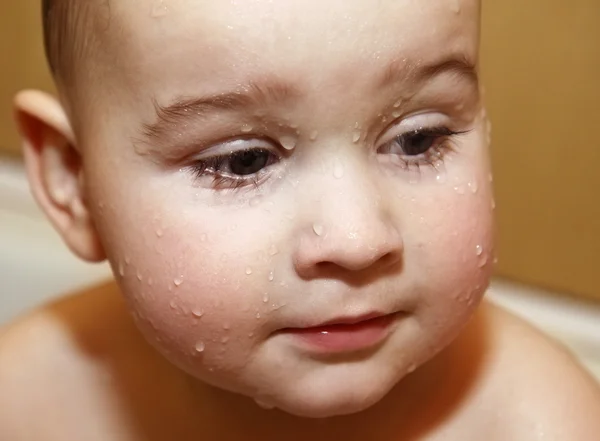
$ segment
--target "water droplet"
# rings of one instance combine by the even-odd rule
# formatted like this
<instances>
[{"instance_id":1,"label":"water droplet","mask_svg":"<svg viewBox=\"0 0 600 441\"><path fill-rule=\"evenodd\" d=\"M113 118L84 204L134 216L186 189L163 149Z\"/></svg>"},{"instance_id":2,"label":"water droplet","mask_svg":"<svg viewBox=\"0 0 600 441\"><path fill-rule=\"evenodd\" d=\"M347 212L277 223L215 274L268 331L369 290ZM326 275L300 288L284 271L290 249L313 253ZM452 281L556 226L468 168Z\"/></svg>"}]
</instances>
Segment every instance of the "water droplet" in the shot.
<instances>
[{"instance_id":1,"label":"water droplet","mask_svg":"<svg viewBox=\"0 0 600 441\"><path fill-rule=\"evenodd\" d=\"M447 177L446 173L439 173L436 177L436 182L440 184L443 184L447 182Z\"/></svg>"},{"instance_id":2,"label":"water droplet","mask_svg":"<svg viewBox=\"0 0 600 441\"><path fill-rule=\"evenodd\" d=\"M257 197L253 197L250 201L250 205L251 207L255 207L259 205L261 203L262 199L262 197L260 196L255 196Z\"/></svg>"},{"instance_id":3,"label":"water droplet","mask_svg":"<svg viewBox=\"0 0 600 441\"><path fill-rule=\"evenodd\" d=\"M394 108L398 108L400 107L402 103L402 99L400 99L396 101L393 106Z\"/></svg>"},{"instance_id":4,"label":"water droplet","mask_svg":"<svg viewBox=\"0 0 600 441\"><path fill-rule=\"evenodd\" d=\"M251 275L253 271L251 267L247 267L245 272L246 274L247 275Z\"/></svg>"},{"instance_id":5,"label":"water droplet","mask_svg":"<svg viewBox=\"0 0 600 441\"><path fill-rule=\"evenodd\" d=\"M355 133L354 131L353 137L352 139L355 144L359 142L362 136L362 133L360 131L356 131Z\"/></svg>"},{"instance_id":6,"label":"water droplet","mask_svg":"<svg viewBox=\"0 0 600 441\"><path fill-rule=\"evenodd\" d=\"M477 181L473 181L468 183L468 187L470 188L472 193L474 194L478 193L479 189L479 185L478 185Z\"/></svg>"},{"instance_id":7,"label":"water droplet","mask_svg":"<svg viewBox=\"0 0 600 441\"><path fill-rule=\"evenodd\" d=\"M157 229L156 232L157 237L161 238L162 236L163 238L164 233L162 229Z\"/></svg>"},{"instance_id":8,"label":"water droplet","mask_svg":"<svg viewBox=\"0 0 600 441\"><path fill-rule=\"evenodd\" d=\"M248 133L252 131L253 129L253 127L251 125L245 124L243 126L242 124L241 131L243 133Z\"/></svg>"},{"instance_id":9,"label":"water droplet","mask_svg":"<svg viewBox=\"0 0 600 441\"><path fill-rule=\"evenodd\" d=\"M125 270L122 262L120 262L119 265L118 271L120 276L123 277L124 277L125 273Z\"/></svg>"},{"instance_id":10,"label":"water droplet","mask_svg":"<svg viewBox=\"0 0 600 441\"><path fill-rule=\"evenodd\" d=\"M412 373L416 370L417 366L416 364L413 364L409 365L409 366L407 370L407 374L411 374Z\"/></svg>"},{"instance_id":11,"label":"water droplet","mask_svg":"<svg viewBox=\"0 0 600 441\"><path fill-rule=\"evenodd\" d=\"M459 185L460 186L455 186L454 189L458 194L463 195L465 194L465 190L464 187Z\"/></svg>"},{"instance_id":12,"label":"water droplet","mask_svg":"<svg viewBox=\"0 0 600 441\"><path fill-rule=\"evenodd\" d=\"M343 164L338 160L340 159L336 159L334 165L333 174L336 179L340 179L343 178L344 174L344 169Z\"/></svg>"},{"instance_id":13,"label":"water droplet","mask_svg":"<svg viewBox=\"0 0 600 441\"><path fill-rule=\"evenodd\" d=\"M270 256L274 256L278 254L279 252L279 251L276 245L273 244L269 249L269 254Z\"/></svg>"},{"instance_id":14,"label":"water droplet","mask_svg":"<svg viewBox=\"0 0 600 441\"><path fill-rule=\"evenodd\" d=\"M294 137L288 136L284 136L280 138L280 143L283 148L287 150L292 150L296 147L297 143L296 139Z\"/></svg>"},{"instance_id":15,"label":"water droplet","mask_svg":"<svg viewBox=\"0 0 600 441\"><path fill-rule=\"evenodd\" d=\"M269 294L267 293L265 293L263 297L263 303L268 303L269 301Z\"/></svg>"},{"instance_id":16,"label":"water droplet","mask_svg":"<svg viewBox=\"0 0 600 441\"><path fill-rule=\"evenodd\" d=\"M314 224L313 226L313 230L316 235L319 236L323 236L324 232L324 228L322 225L318 224Z\"/></svg>"},{"instance_id":17,"label":"water droplet","mask_svg":"<svg viewBox=\"0 0 600 441\"><path fill-rule=\"evenodd\" d=\"M205 351L205 343L201 341L198 341L195 346L195 348L196 352L201 353Z\"/></svg>"},{"instance_id":18,"label":"water droplet","mask_svg":"<svg viewBox=\"0 0 600 441\"><path fill-rule=\"evenodd\" d=\"M397 111L393 111L395 112L392 112L392 116L395 118L399 118L401 116L401 112Z\"/></svg>"},{"instance_id":19,"label":"water droplet","mask_svg":"<svg viewBox=\"0 0 600 441\"><path fill-rule=\"evenodd\" d=\"M223 327L224 330L230 330L230 325L228 324L224 324Z\"/></svg>"},{"instance_id":20,"label":"water droplet","mask_svg":"<svg viewBox=\"0 0 600 441\"><path fill-rule=\"evenodd\" d=\"M226 336L222 338L221 341L222 344L226 344L228 343L230 338Z\"/></svg>"},{"instance_id":21,"label":"water droplet","mask_svg":"<svg viewBox=\"0 0 600 441\"><path fill-rule=\"evenodd\" d=\"M271 282L273 281L275 276L274 277L274 273L272 270L269 274L268 280Z\"/></svg>"},{"instance_id":22,"label":"water droplet","mask_svg":"<svg viewBox=\"0 0 600 441\"><path fill-rule=\"evenodd\" d=\"M181 286L183 283L183 276L181 276L174 279L174 285L177 287Z\"/></svg>"},{"instance_id":23,"label":"water droplet","mask_svg":"<svg viewBox=\"0 0 600 441\"><path fill-rule=\"evenodd\" d=\"M483 256L483 257L479 263L479 268L483 268L487 265L488 261L488 260L487 256Z\"/></svg>"},{"instance_id":24,"label":"water droplet","mask_svg":"<svg viewBox=\"0 0 600 441\"><path fill-rule=\"evenodd\" d=\"M128 266L130 265L131 261L130 257L126 256L125 260L125 264Z\"/></svg>"},{"instance_id":25,"label":"water droplet","mask_svg":"<svg viewBox=\"0 0 600 441\"><path fill-rule=\"evenodd\" d=\"M164 0L159 0L154 3L151 13L152 18L157 18L165 16L168 12L168 8L166 4L165 5Z\"/></svg>"},{"instance_id":26,"label":"water droplet","mask_svg":"<svg viewBox=\"0 0 600 441\"><path fill-rule=\"evenodd\" d=\"M315 130L311 132L309 140L310 139L312 141L316 141L318 137L319 134L318 131Z\"/></svg>"},{"instance_id":27,"label":"water droplet","mask_svg":"<svg viewBox=\"0 0 600 441\"><path fill-rule=\"evenodd\" d=\"M137 273L137 277L138 281L142 282L141 281L143 280L143 276L138 272Z\"/></svg>"},{"instance_id":28,"label":"water droplet","mask_svg":"<svg viewBox=\"0 0 600 441\"><path fill-rule=\"evenodd\" d=\"M254 337L254 333L252 332L251 331L248 335L249 338L253 338Z\"/></svg>"},{"instance_id":29,"label":"water droplet","mask_svg":"<svg viewBox=\"0 0 600 441\"><path fill-rule=\"evenodd\" d=\"M257 312L256 315L256 319L260 319L261 317L261 316L260 312Z\"/></svg>"},{"instance_id":30,"label":"water droplet","mask_svg":"<svg viewBox=\"0 0 600 441\"><path fill-rule=\"evenodd\" d=\"M196 309L192 310L192 315L196 318L202 318L204 314L204 311L199 309Z\"/></svg>"},{"instance_id":31,"label":"water droplet","mask_svg":"<svg viewBox=\"0 0 600 441\"><path fill-rule=\"evenodd\" d=\"M271 410L275 408L275 406L260 399L255 399L256 404L261 408L267 410Z\"/></svg>"},{"instance_id":32,"label":"water droplet","mask_svg":"<svg viewBox=\"0 0 600 441\"><path fill-rule=\"evenodd\" d=\"M170 306L173 310L177 309L177 307L175 299L172 299L170 302Z\"/></svg>"},{"instance_id":33,"label":"water droplet","mask_svg":"<svg viewBox=\"0 0 600 441\"><path fill-rule=\"evenodd\" d=\"M476 254L477 256L481 256L483 253L483 247L481 245L477 245L476 248Z\"/></svg>"}]
</instances>

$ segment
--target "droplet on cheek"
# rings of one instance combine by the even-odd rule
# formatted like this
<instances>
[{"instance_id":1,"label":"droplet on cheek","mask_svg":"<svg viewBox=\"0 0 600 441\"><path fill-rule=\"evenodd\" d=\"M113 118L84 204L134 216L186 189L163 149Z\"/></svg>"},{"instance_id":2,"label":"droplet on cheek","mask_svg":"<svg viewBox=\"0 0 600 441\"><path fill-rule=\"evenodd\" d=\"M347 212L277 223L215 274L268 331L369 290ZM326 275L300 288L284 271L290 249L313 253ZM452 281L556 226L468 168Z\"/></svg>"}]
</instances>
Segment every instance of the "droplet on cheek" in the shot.
<instances>
[{"instance_id":1,"label":"droplet on cheek","mask_svg":"<svg viewBox=\"0 0 600 441\"><path fill-rule=\"evenodd\" d=\"M267 293L265 293L263 297L263 303L268 303L269 301L269 294Z\"/></svg>"},{"instance_id":2,"label":"droplet on cheek","mask_svg":"<svg viewBox=\"0 0 600 441\"><path fill-rule=\"evenodd\" d=\"M465 194L465 190L463 186L459 185L458 185L454 187L454 189L458 194L463 195Z\"/></svg>"},{"instance_id":3,"label":"droplet on cheek","mask_svg":"<svg viewBox=\"0 0 600 441\"><path fill-rule=\"evenodd\" d=\"M203 317L204 315L204 311L199 309L194 309L193 311L192 309L192 314L194 317L199 319Z\"/></svg>"},{"instance_id":4,"label":"droplet on cheek","mask_svg":"<svg viewBox=\"0 0 600 441\"><path fill-rule=\"evenodd\" d=\"M271 282L275 281L274 280L274 273L272 270L269 274L268 279Z\"/></svg>"},{"instance_id":5,"label":"droplet on cheek","mask_svg":"<svg viewBox=\"0 0 600 441\"><path fill-rule=\"evenodd\" d=\"M251 267L247 267L245 272L247 276L248 275L250 275L254 272L253 271Z\"/></svg>"},{"instance_id":6,"label":"droplet on cheek","mask_svg":"<svg viewBox=\"0 0 600 441\"><path fill-rule=\"evenodd\" d=\"M180 287L183 283L183 276L178 276L180 277L175 278L173 282L176 287Z\"/></svg>"},{"instance_id":7,"label":"droplet on cheek","mask_svg":"<svg viewBox=\"0 0 600 441\"><path fill-rule=\"evenodd\" d=\"M195 348L196 352L201 353L203 353L205 350L205 343L201 341L198 341L195 346Z\"/></svg>"},{"instance_id":8,"label":"droplet on cheek","mask_svg":"<svg viewBox=\"0 0 600 441\"><path fill-rule=\"evenodd\" d=\"M270 256L274 256L278 254L279 252L279 251L276 245L271 245L269 249L269 254Z\"/></svg>"},{"instance_id":9,"label":"droplet on cheek","mask_svg":"<svg viewBox=\"0 0 600 441\"><path fill-rule=\"evenodd\" d=\"M158 238L162 238L164 235L164 233L162 229L157 229L156 232L156 234Z\"/></svg>"},{"instance_id":10,"label":"droplet on cheek","mask_svg":"<svg viewBox=\"0 0 600 441\"><path fill-rule=\"evenodd\" d=\"M165 6L164 0L156 0L153 5L151 12L151 17L156 18L164 17L168 12L168 8L166 4Z\"/></svg>"},{"instance_id":11,"label":"droplet on cheek","mask_svg":"<svg viewBox=\"0 0 600 441\"><path fill-rule=\"evenodd\" d=\"M310 137L309 139L314 142L315 141L317 140L319 134L318 131L314 130L316 131L311 132Z\"/></svg>"},{"instance_id":12,"label":"droplet on cheek","mask_svg":"<svg viewBox=\"0 0 600 441\"><path fill-rule=\"evenodd\" d=\"M473 194L477 194L479 190L479 186L476 180L468 183L468 186Z\"/></svg>"},{"instance_id":13,"label":"droplet on cheek","mask_svg":"<svg viewBox=\"0 0 600 441\"><path fill-rule=\"evenodd\" d=\"M250 201L250 205L251 207L255 207L259 205L260 205L261 201L262 201L262 197L260 196L255 196L257 197L253 197Z\"/></svg>"},{"instance_id":14,"label":"droplet on cheek","mask_svg":"<svg viewBox=\"0 0 600 441\"><path fill-rule=\"evenodd\" d=\"M483 253L483 247L481 245L477 245L476 248L476 254L477 256L481 256Z\"/></svg>"},{"instance_id":15,"label":"droplet on cheek","mask_svg":"<svg viewBox=\"0 0 600 441\"><path fill-rule=\"evenodd\" d=\"M119 265L118 272L121 277L124 277L125 275L125 271L124 266L122 262L119 262Z\"/></svg>"}]
</instances>

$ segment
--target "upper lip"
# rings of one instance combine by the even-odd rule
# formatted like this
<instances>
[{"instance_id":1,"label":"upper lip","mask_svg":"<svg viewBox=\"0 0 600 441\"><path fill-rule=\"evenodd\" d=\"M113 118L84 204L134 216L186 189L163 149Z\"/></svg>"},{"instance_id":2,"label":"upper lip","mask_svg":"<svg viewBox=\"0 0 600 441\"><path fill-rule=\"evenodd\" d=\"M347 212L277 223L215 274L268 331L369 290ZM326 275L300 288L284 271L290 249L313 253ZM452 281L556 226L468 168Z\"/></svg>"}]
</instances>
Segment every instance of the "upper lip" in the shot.
<instances>
[{"instance_id":1,"label":"upper lip","mask_svg":"<svg viewBox=\"0 0 600 441\"><path fill-rule=\"evenodd\" d=\"M388 315L388 314L377 312L365 314L358 316L347 316L336 318L323 322L313 325L306 327L309 328L316 328L328 326L341 325L353 325L361 323L370 320L382 317Z\"/></svg>"}]
</instances>

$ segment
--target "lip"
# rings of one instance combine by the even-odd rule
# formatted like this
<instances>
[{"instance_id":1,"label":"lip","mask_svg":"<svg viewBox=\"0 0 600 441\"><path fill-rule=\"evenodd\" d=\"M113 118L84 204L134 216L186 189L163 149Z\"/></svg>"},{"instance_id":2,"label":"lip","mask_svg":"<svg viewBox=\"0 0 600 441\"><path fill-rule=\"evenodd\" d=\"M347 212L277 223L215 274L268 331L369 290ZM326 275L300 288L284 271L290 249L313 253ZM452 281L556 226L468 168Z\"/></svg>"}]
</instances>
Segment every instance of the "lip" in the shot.
<instances>
[{"instance_id":1,"label":"lip","mask_svg":"<svg viewBox=\"0 0 600 441\"><path fill-rule=\"evenodd\" d=\"M332 354L347 353L368 350L382 343L391 333L393 324L398 314L370 314L358 317L346 317L334 319L312 327L284 329L284 333L288 334L303 346L307 350L321 354Z\"/></svg>"}]
</instances>

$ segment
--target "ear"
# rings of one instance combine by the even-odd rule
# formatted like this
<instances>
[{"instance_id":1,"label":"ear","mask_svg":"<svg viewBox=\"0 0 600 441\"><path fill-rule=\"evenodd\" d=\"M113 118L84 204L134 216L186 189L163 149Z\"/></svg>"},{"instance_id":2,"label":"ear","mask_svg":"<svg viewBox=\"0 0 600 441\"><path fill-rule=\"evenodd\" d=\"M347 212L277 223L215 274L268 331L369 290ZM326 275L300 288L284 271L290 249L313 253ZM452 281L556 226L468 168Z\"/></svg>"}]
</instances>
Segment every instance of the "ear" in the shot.
<instances>
[{"instance_id":1,"label":"ear","mask_svg":"<svg viewBox=\"0 0 600 441\"><path fill-rule=\"evenodd\" d=\"M82 259L92 262L99 262L105 259L105 254L86 204L82 159L77 147L75 136L65 111L56 98L43 92L35 91L25 91L18 94L14 101L15 115L23 142L23 150L30 187L33 194L38 203L71 250Z\"/></svg>"}]
</instances>

